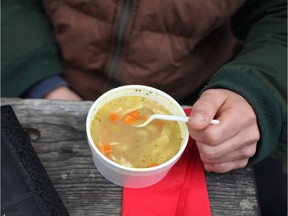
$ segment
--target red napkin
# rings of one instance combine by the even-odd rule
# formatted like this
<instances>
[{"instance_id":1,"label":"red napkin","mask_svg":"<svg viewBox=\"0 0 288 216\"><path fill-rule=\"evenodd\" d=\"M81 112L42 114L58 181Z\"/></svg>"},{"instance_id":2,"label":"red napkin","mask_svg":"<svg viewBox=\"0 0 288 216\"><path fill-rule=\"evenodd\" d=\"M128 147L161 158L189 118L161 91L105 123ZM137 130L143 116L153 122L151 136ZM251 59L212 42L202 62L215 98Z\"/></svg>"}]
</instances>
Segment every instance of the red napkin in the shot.
<instances>
[{"instance_id":1,"label":"red napkin","mask_svg":"<svg viewBox=\"0 0 288 216\"><path fill-rule=\"evenodd\" d=\"M193 139L190 137L187 147L179 160L172 168L164 179L152 186L138 189L123 188L122 208L122 216L191 216L211 216L210 204L209 201L202 161L200 159L197 147ZM187 115L191 110L185 110Z\"/></svg>"}]
</instances>

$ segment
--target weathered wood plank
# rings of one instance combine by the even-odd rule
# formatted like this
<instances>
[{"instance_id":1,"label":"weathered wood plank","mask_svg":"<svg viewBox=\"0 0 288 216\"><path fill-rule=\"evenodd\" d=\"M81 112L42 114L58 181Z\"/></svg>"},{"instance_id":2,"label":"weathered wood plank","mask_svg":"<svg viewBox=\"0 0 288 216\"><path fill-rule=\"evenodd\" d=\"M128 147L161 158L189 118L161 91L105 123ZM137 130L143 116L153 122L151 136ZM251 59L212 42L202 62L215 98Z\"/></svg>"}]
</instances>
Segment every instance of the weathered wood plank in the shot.
<instances>
[{"instance_id":1,"label":"weathered wood plank","mask_svg":"<svg viewBox=\"0 0 288 216\"><path fill-rule=\"evenodd\" d=\"M51 101L38 99L34 100L26 100L11 98L1 98L1 105L9 104L13 107L20 122L31 134L32 144L39 157L71 216L94 215L121 215L122 193L122 188L109 182L99 174L93 163L89 147L86 138L85 126L86 116L92 103L91 101L74 102L70 101ZM259 215L258 205L256 197L256 192L253 175L253 170L249 168L234 171L224 174L206 173L207 185L211 207L213 215L225 216L238 215Z\"/></svg>"}]
</instances>

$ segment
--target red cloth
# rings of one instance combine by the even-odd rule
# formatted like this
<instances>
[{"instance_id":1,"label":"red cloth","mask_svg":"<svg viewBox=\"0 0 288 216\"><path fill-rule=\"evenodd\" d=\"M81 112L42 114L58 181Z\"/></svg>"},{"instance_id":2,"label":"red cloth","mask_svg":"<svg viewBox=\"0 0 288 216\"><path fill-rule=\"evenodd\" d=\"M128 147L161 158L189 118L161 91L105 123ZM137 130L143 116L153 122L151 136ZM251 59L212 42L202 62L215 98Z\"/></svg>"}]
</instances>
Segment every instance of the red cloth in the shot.
<instances>
[{"instance_id":1,"label":"red cloth","mask_svg":"<svg viewBox=\"0 0 288 216\"><path fill-rule=\"evenodd\" d=\"M190 137L187 147L179 160L172 168L164 179L152 186L138 189L123 188L122 208L122 216L198 216L210 216L211 214L210 206L206 184L206 181L202 162L200 159L197 147L193 139ZM185 110L187 114L189 111Z\"/></svg>"}]
</instances>

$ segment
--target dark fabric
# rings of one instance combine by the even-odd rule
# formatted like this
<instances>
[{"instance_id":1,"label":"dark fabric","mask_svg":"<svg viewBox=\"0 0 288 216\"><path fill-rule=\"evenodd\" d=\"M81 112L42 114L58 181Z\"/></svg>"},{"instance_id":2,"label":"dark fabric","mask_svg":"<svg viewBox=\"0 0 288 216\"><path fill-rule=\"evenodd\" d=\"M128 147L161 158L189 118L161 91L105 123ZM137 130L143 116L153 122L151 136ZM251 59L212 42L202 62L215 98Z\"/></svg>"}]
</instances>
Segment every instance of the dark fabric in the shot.
<instances>
[{"instance_id":1,"label":"dark fabric","mask_svg":"<svg viewBox=\"0 0 288 216\"><path fill-rule=\"evenodd\" d=\"M255 0L247 2L237 14L234 21L249 23L249 25L238 25L239 29L235 29L238 35L245 38L243 46L237 57L222 67L211 77L204 90L214 88L221 88L228 89L241 95L251 104L257 116L258 124L260 131L261 139L258 143L256 155L249 162L254 164L269 156L274 158L278 157L282 157L287 154L287 1L282 0L268 1Z\"/></svg>"},{"instance_id":2,"label":"dark fabric","mask_svg":"<svg viewBox=\"0 0 288 216\"><path fill-rule=\"evenodd\" d=\"M63 71L62 67L62 63L59 51L51 30L51 26L42 8L42 1L38 0L5 0L1 2L1 53L4 55L1 55L1 95L7 97L19 97L33 85L39 81L53 75L59 74Z\"/></svg>"},{"instance_id":3,"label":"dark fabric","mask_svg":"<svg viewBox=\"0 0 288 216\"><path fill-rule=\"evenodd\" d=\"M1 107L1 215L14 216L42 216L64 216L69 215L63 203L54 187L30 142L19 122L11 106L7 105Z\"/></svg>"},{"instance_id":4,"label":"dark fabric","mask_svg":"<svg viewBox=\"0 0 288 216\"><path fill-rule=\"evenodd\" d=\"M257 189L260 207L261 212L261 216L287 216L287 157L282 159L272 159L268 158L259 163L254 166L254 170Z\"/></svg>"}]
</instances>

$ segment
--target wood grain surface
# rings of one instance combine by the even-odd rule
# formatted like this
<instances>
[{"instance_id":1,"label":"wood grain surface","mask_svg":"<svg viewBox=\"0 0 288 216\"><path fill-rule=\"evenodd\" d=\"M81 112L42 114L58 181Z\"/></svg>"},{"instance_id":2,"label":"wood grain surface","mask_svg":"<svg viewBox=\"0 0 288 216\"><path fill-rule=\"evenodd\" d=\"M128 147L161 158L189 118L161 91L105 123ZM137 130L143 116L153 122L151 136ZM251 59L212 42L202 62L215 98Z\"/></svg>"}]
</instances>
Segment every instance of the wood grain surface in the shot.
<instances>
[{"instance_id":1,"label":"wood grain surface","mask_svg":"<svg viewBox=\"0 0 288 216\"><path fill-rule=\"evenodd\" d=\"M87 142L85 128L86 117L89 109L93 102L89 101L74 102L72 101L56 101L36 99L1 98L1 105L7 104L11 105L23 127L29 135L33 146L71 216L121 215L122 195L122 188L111 183L99 174L93 163L90 150ZM260 215L253 173L253 168L248 168L232 171L226 174L206 173L207 187L212 211L212 215L226 216L234 216L241 215L245 216Z\"/></svg>"}]
</instances>

